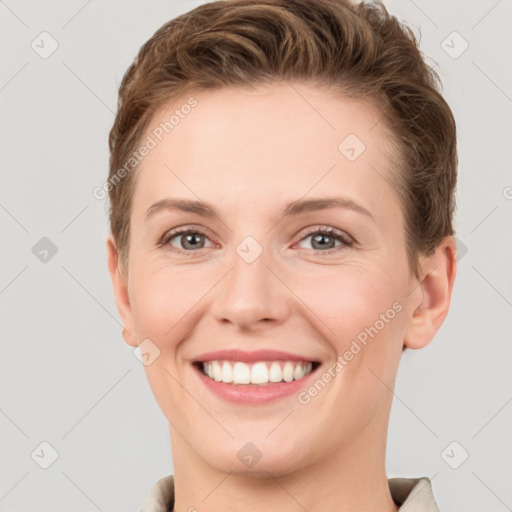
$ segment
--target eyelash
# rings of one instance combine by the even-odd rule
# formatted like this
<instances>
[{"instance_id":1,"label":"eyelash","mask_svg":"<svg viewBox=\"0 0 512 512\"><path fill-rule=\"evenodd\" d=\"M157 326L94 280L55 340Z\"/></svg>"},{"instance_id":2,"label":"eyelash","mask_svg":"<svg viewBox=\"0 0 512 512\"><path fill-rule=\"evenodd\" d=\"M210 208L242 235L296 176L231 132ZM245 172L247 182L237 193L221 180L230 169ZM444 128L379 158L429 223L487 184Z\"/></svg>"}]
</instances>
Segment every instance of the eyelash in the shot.
<instances>
[{"instance_id":1,"label":"eyelash","mask_svg":"<svg viewBox=\"0 0 512 512\"><path fill-rule=\"evenodd\" d=\"M325 251L312 249L313 253L317 255L331 254L351 247L354 245L354 241L346 235L331 227L327 227L323 226L314 228L306 233L299 241L299 242L313 235L322 234L327 235L338 241L342 242L344 246L330 249ZM171 231L170 233L166 233L158 244L159 247L166 247L172 239L178 236L186 234L191 234L204 236L208 239L208 234L197 228L189 228L180 228L176 231ZM188 256L192 256L202 249L187 251L173 247L172 250L181 254L185 254Z\"/></svg>"}]
</instances>

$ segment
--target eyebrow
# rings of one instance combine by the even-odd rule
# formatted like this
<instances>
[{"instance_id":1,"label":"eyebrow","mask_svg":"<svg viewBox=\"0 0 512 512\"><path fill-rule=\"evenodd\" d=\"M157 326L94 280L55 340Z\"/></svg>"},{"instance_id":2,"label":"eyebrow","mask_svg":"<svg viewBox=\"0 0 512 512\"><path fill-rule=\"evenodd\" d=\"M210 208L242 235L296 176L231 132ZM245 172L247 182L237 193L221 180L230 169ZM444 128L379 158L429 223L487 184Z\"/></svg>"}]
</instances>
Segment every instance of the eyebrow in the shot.
<instances>
[{"instance_id":1,"label":"eyebrow","mask_svg":"<svg viewBox=\"0 0 512 512\"><path fill-rule=\"evenodd\" d=\"M283 217L294 216L335 207L352 210L376 221L371 212L361 205L349 198L341 197L328 197L322 198L301 199L293 201L287 204L283 212ZM155 203L148 208L145 215L145 219L147 220L158 212L164 210L177 209L184 212L193 213L203 217L209 218L217 216L214 208L206 202L193 200L173 198L166 198Z\"/></svg>"}]
</instances>

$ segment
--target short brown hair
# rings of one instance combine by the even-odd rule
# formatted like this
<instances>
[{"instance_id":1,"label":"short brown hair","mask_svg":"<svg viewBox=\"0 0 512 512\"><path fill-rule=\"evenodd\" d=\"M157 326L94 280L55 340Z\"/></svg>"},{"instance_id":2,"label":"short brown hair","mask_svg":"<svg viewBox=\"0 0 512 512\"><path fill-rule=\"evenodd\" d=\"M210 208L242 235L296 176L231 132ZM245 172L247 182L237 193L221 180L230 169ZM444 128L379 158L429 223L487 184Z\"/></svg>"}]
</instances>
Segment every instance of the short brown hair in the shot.
<instances>
[{"instance_id":1,"label":"short brown hair","mask_svg":"<svg viewBox=\"0 0 512 512\"><path fill-rule=\"evenodd\" d=\"M137 57L125 73L119 89L118 111L109 136L110 160L109 180L124 166L140 142L142 135L156 112L171 101L191 91L290 80L300 80L337 88L343 96L370 102L382 112L384 122L393 135L398 152L397 171L391 179L399 195L405 220L408 261L411 271L419 278L419 254L430 254L444 237L454 234L452 223L455 206L455 191L457 171L456 128L451 110L439 91L440 81L436 72L425 63L412 30L390 15L381 3L354 4L347 0L226 0L206 3L164 24L141 48ZM131 201L135 184L135 172L129 172L119 183L109 188L111 229L122 264L128 259Z\"/></svg>"}]
</instances>

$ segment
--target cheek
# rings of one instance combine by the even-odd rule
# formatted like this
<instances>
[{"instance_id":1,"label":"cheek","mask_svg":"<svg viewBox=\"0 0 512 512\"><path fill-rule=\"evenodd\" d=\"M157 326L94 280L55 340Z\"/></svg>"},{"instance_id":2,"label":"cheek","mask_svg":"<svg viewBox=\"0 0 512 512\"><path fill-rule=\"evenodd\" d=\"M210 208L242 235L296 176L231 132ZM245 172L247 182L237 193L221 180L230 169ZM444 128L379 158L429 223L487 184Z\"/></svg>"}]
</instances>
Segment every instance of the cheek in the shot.
<instances>
[{"instance_id":1,"label":"cheek","mask_svg":"<svg viewBox=\"0 0 512 512\"><path fill-rule=\"evenodd\" d=\"M189 315L193 313L194 306L199 304L206 293L213 285L212 276L196 271L192 271L190 266L167 268L145 264L140 266L143 270L134 275L133 288L130 295L132 299L131 304L137 335L153 339L159 344L165 340L170 342L174 339L179 339L179 335L183 330L189 321Z\"/></svg>"},{"instance_id":2,"label":"cheek","mask_svg":"<svg viewBox=\"0 0 512 512\"><path fill-rule=\"evenodd\" d=\"M301 285L302 277L298 277L295 289L301 290L298 294L307 306L316 313L321 320L328 326L329 338L339 354L348 349L352 340L357 339L364 340L364 334L372 327L376 327L380 334L391 333L390 325L399 323L401 304L401 292L398 280L394 280L391 273L384 270L363 268L345 268L339 267L328 274ZM370 330L375 333L374 329Z\"/></svg>"},{"instance_id":3,"label":"cheek","mask_svg":"<svg viewBox=\"0 0 512 512\"><path fill-rule=\"evenodd\" d=\"M133 274L133 285L130 296L137 340L149 339L159 348L159 355L151 364L144 367L147 379L157 402L171 424L174 420L171 413L182 407L187 398L178 382L183 380L183 365L179 359L181 343L196 326L198 320L196 316L208 287L204 282L212 279L206 275L201 277L189 267L182 267L166 268L161 265L150 266L147 261L138 266L138 272Z\"/></svg>"},{"instance_id":4,"label":"cheek","mask_svg":"<svg viewBox=\"0 0 512 512\"><path fill-rule=\"evenodd\" d=\"M382 402L388 399L389 391L387 386L392 387L397 365L400 359L403 338L405 313L399 276L386 269L354 268L338 268L327 278L318 280L316 285L302 286L297 293L322 321L316 320L314 325L321 330L331 350L331 363L323 376L335 390L328 399L335 401L331 404L334 409L337 403L343 403L357 414L357 418L370 418ZM321 287L317 286L319 282L326 283ZM322 328L325 323L329 328Z\"/></svg>"}]
</instances>

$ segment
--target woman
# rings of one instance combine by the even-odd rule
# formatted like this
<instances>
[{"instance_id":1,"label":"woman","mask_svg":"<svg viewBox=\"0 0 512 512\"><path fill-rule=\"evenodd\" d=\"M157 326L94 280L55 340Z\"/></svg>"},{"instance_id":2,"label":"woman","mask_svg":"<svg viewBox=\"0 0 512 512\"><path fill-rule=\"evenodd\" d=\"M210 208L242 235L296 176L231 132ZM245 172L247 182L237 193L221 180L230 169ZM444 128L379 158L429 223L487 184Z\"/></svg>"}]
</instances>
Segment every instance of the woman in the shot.
<instances>
[{"instance_id":1,"label":"woman","mask_svg":"<svg viewBox=\"0 0 512 512\"><path fill-rule=\"evenodd\" d=\"M347 0L239 0L207 3L163 25L143 47L125 75L119 90L119 108L110 136L110 236L107 242L109 267L126 343L139 349L153 393L169 423L175 474L156 482L141 510L145 511L324 510L355 511L438 511L428 478L387 480L385 468L386 435L395 376L403 349L421 349L431 341L448 313L456 266L453 220L457 162L455 123L450 109L437 90L437 77L423 61L413 34L378 4L354 5Z\"/></svg>"}]
</instances>

